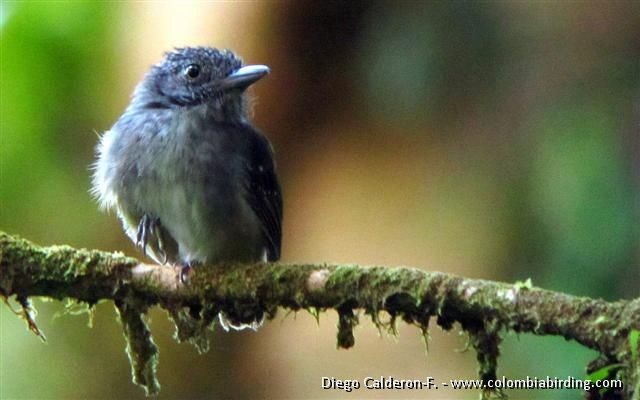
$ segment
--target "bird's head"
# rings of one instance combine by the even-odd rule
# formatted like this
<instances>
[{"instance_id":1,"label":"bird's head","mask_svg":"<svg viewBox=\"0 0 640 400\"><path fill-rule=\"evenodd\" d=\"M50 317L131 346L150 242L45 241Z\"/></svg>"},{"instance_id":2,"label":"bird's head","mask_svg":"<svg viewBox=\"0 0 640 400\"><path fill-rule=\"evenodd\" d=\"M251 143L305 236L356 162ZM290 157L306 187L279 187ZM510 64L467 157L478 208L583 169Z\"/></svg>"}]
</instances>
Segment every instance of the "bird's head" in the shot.
<instances>
[{"instance_id":1,"label":"bird's head","mask_svg":"<svg viewBox=\"0 0 640 400\"><path fill-rule=\"evenodd\" d=\"M242 60L231 51L204 47L179 48L165 54L165 58L159 63L152 67L134 94L134 102L149 108L164 108L197 106L203 104L207 104L219 109L229 106L242 105L244 92L246 88L270 72L269 67L262 65L243 66Z\"/></svg>"}]
</instances>

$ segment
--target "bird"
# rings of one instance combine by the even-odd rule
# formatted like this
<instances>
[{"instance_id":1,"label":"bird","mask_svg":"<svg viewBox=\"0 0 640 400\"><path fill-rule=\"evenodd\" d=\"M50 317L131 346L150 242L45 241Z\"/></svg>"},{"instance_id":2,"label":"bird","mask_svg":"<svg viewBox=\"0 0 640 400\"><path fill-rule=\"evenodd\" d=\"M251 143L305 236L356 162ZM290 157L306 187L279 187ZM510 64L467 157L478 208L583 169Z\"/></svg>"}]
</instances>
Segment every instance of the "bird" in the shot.
<instances>
[{"instance_id":1,"label":"bird","mask_svg":"<svg viewBox=\"0 0 640 400\"><path fill-rule=\"evenodd\" d=\"M101 136L96 151L91 190L101 208L116 211L126 234L143 252L158 263L180 266L182 281L197 270L197 265L230 262L279 261L281 252L283 201L274 158L274 151L267 137L253 126L250 117L250 100L246 89L269 73L270 69L263 65L245 65L240 57L231 51L207 47L183 47L167 52L159 63L152 66L134 90L129 104L113 126ZM256 328L256 322L236 321L221 314L220 320L224 328Z\"/></svg>"}]
</instances>

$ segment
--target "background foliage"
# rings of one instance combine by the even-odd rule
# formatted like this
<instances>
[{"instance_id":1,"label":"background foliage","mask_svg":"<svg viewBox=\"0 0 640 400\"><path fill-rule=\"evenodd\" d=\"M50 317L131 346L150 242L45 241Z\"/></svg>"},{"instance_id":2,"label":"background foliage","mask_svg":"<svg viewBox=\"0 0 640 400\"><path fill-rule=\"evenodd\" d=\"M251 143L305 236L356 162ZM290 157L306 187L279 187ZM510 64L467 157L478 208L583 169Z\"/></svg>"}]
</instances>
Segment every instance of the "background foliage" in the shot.
<instances>
[{"instance_id":1,"label":"background foliage","mask_svg":"<svg viewBox=\"0 0 640 400\"><path fill-rule=\"evenodd\" d=\"M531 278L536 285L573 294L613 299L637 297L640 287L639 187L640 169L639 105L640 3L631 1L537 2L279 2L1 2L0 23L0 228L43 244L66 243L74 246L116 250L140 257L123 235L114 216L100 213L87 191L97 134L109 128L126 106L129 94L149 65L174 46L209 45L234 49L248 62L271 65L272 74L255 87L255 121L274 142L285 195L284 261L337 262L420 266L480 278L510 280ZM200 357L189 345L176 345L164 314L155 312L151 324L161 350L161 398L346 397L344 392L320 390L321 376L360 380L367 376L474 378L474 352L454 352L464 347L466 338L433 330L429 355L424 357L419 331L400 325L400 340L381 338L369 323L357 328L355 349L335 352L335 315L323 315L318 326L311 315L280 316L257 333L213 333L212 351ZM41 303L39 321L49 340L43 346L6 307L0 307L0 397L9 399L108 398L143 398L142 392L131 383L121 332L110 304L97 305L90 330L85 316L57 316L65 311L60 304ZM583 377L582 366L595 354L558 338L508 337L499 373L515 378L533 376ZM516 398L576 398L580 393L570 391L510 392ZM355 397L424 397L425 392L358 392ZM477 392L439 392L426 395L475 399Z\"/></svg>"}]
</instances>

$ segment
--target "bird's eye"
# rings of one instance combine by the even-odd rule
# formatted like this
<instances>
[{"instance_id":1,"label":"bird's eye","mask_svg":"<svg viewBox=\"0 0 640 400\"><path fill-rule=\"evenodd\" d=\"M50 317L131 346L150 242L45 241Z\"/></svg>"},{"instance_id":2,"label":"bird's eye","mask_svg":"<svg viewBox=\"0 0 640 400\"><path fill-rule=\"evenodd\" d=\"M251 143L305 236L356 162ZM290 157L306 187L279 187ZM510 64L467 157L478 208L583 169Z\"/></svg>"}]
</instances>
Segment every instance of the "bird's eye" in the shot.
<instances>
[{"instance_id":1,"label":"bird's eye","mask_svg":"<svg viewBox=\"0 0 640 400\"><path fill-rule=\"evenodd\" d=\"M187 77L191 79L194 79L198 77L200 73L200 68L199 66L195 64L191 64L186 67L185 72L184 72Z\"/></svg>"}]
</instances>

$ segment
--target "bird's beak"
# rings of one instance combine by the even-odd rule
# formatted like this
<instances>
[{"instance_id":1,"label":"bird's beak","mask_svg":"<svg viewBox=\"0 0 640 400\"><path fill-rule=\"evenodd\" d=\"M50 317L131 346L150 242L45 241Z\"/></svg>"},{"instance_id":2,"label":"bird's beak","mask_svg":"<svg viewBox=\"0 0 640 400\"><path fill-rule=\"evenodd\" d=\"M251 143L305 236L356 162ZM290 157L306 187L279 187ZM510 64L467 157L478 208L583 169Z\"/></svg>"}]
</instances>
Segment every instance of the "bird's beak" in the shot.
<instances>
[{"instance_id":1,"label":"bird's beak","mask_svg":"<svg viewBox=\"0 0 640 400\"><path fill-rule=\"evenodd\" d=\"M219 83L222 90L235 89L244 89L257 81L269 73L270 71L269 67L262 65L251 65L242 67L227 77L222 79Z\"/></svg>"}]
</instances>

